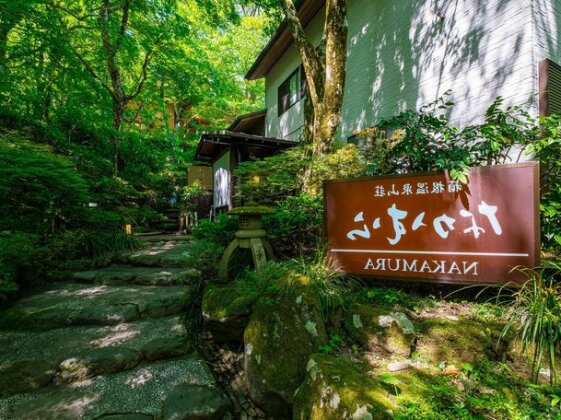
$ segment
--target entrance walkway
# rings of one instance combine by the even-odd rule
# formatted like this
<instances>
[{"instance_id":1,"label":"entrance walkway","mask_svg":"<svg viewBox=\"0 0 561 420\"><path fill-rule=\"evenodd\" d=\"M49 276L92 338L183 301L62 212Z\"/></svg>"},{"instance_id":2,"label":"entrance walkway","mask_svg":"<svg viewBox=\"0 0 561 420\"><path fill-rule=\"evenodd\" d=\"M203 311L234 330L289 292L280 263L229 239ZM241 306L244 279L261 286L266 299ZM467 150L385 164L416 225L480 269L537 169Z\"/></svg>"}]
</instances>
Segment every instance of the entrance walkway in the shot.
<instances>
[{"instance_id":1,"label":"entrance walkway","mask_svg":"<svg viewBox=\"0 0 561 420\"><path fill-rule=\"evenodd\" d=\"M8 310L0 314L0 419L158 419L187 418L222 419L229 408L205 362L196 355L193 341L186 331L183 318L187 307L193 302L197 287L197 272L180 268L189 244L167 241L153 244L149 249L123 257L120 264L106 269L77 273L67 282L54 285L50 289L20 301Z\"/></svg>"}]
</instances>

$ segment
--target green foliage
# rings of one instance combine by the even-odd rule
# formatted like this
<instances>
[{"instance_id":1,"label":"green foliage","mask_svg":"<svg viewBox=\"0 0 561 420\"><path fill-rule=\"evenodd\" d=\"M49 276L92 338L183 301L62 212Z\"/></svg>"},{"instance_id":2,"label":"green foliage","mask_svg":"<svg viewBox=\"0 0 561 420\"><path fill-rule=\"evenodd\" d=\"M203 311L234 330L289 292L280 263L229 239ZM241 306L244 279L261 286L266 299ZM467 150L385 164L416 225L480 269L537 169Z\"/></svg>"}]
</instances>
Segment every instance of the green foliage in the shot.
<instances>
[{"instance_id":1,"label":"green foliage","mask_svg":"<svg viewBox=\"0 0 561 420\"><path fill-rule=\"evenodd\" d=\"M276 203L275 208L275 214L265 217L265 227L267 231L269 240L274 250L277 255L285 258L294 258L300 256L311 256L315 253L317 246L324 234L323 201L321 197L317 196L300 195L298 196L292 196Z\"/></svg>"},{"instance_id":2,"label":"green foliage","mask_svg":"<svg viewBox=\"0 0 561 420\"><path fill-rule=\"evenodd\" d=\"M486 121L481 125L468 126L461 129L449 124L448 112L455 103L447 100L449 91L443 97L422 107L419 112L409 110L391 118L382 120L376 129L365 130L362 136L366 138L371 150L366 152L370 174L385 174L415 172L437 170L450 172L451 177L465 183L469 167L485 164L497 164L509 161L509 153L514 145L518 142L526 143L525 135L529 128L527 124L529 116L519 107L511 107L503 111L501 107L503 101L500 97L496 99L486 112Z\"/></svg>"},{"instance_id":3,"label":"green foliage","mask_svg":"<svg viewBox=\"0 0 561 420\"><path fill-rule=\"evenodd\" d=\"M301 143L296 146L281 153L261 160L243 162L235 170L235 174L241 181L238 186L237 196L247 202L255 202L259 204L272 205L300 192L302 187L304 173L309 169L312 175L309 184L309 193L316 196L321 194L323 180L330 179L351 178L364 174L366 166L357 147L353 144L339 145L334 152L312 159L309 151L309 147Z\"/></svg>"},{"instance_id":4,"label":"green foliage","mask_svg":"<svg viewBox=\"0 0 561 420\"><path fill-rule=\"evenodd\" d=\"M194 211L196 208L196 199L202 195L205 191L200 182L198 180L190 185L184 186L181 191L180 197L181 207L187 211Z\"/></svg>"},{"instance_id":5,"label":"green foliage","mask_svg":"<svg viewBox=\"0 0 561 420\"><path fill-rule=\"evenodd\" d=\"M498 419L539 419L558 418L561 414L559 406L550 404L559 388L541 385L537 386L529 383L515 373L505 364L493 362L480 362L472 366L472 370L462 372L459 378L453 380L442 375L430 375L420 372L403 375L395 375L402 383L397 385L398 391L396 398L399 405L399 410L395 417L404 420L434 420L463 419L467 420L491 418ZM460 390L457 386L458 382L464 385Z\"/></svg>"},{"instance_id":6,"label":"green foliage","mask_svg":"<svg viewBox=\"0 0 561 420\"><path fill-rule=\"evenodd\" d=\"M218 265L226 246L211 240L198 239L194 241L192 246L186 259L186 266L195 268L200 271L203 279L211 280L217 277Z\"/></svg>"},{"instance_id":7,"label":"green foliage","mask_svg":"<svg viewBox=\"0 0 561 420\"><path fill-rule=\"evenodd\" d=\"M44 233L55 230L61 225L73 226L80 220L76 215L87 203L89 197L88 186L82 175L77 171L72 161L62 155L54 153L49 146L36 144L13 133L4 131L0 133L0 230L18 230L36 233Z\"/></svg>"},{"instance_id":8,"label":"green foliage","mask_svg":"<svg viewBox=\"0 0 561 420\"><path fill-rule=\"evenodd\" d=\"M541 166L541 190L542 236L545 247L560 249L561 245L561 158L561 116L557 115L539 118L539 131L530 144L528 148L528 153L533 153L540 162Z\"/></svg>"},{"instance_id":9,"label":"green foliage","mask_svg":"<svg viewBox=\"0 0 561 420\"><path fill-rule=\"evenodd\" d=\"M26 266L34 263L38 255L37 247L39 239L39 235L21 233L11 234L7 232L0 233L0 300L6 299L6 294L17 291L20 283L22 282L22 276Z\"/></svg>"},{"instance_id":10,"label":"green foliage","mask_svg":"<svg viewBox=\"0 0 561 420\"><path fill-rule=\"evenodd\" d=\"M219 214L214 222L206 220L201 220L197 226L193 230L192 237L196 240L202 241L202 240L221 245L225 248L235 237L235 233L239 226L237 217L228 216L223 214Z\"/></svg>"},{"instance_id":11,"label":"green foliage","mask_svg":"<svg viewBox=\"0 0 561 420\"><path fill-rule=\"evenodd\" d=\"M510 303L507 315L508 322L503 331L503 338L510 330L515 330L517 335L520 339L523 351L532 351L532 379L537 383L542 362L547 362L551 372L550 380L552 385L556 383L555 362L555 356L561 347L561 287L558 281L561 270L561 266L558 261L545 260L542 267L533 269L527 268L519 269L529 278L519 289L513 293L514 301Z\"/></svg>"},{"instance_id":12,"label":"green foliage","mask_svg":"<svg viewBox=\"0 0 561 420\"><path fill-rule=\"evenodd\" d=\"M336 334L330 334L329 338L329 342L325 345L320 346L319 350L321 353L328 354L332 354L336 348L340 345L342 341L342 337L340 335Z\"/></svg>"},{"instance_id":13,"label":"green foliage","mask_svg":"<svg viewBox=\"0 0 561 420\"><path fill-rule=\"evenodd\" d=\"M258 275L254 270L246 268L236 281L236 288L242 293L254 301L258 300L262 303L272 305L282 291L281 287L273 281L283 277L289 273L289 267L285 264L280 264L274 261L267 261L261 273Z\"/></svg>"},{"instance_id":14,"label":"green foliage","mask_svg":"<svg viewBox=\"0 0 561 420\"><path fill-rule=\"evenodd\" d=\"M294 271L300 273L309 278L319 297L323 320L327 322L329 315L339 308L344 308L347 302L347 296L361 286L358 281L348 276L344 273L332 267L332 263L328 258L326 248L320 248L316 252L313 258L309 259L302 257L290 261L288 264Z\"/></svg>"},{"instance_id":15,"label":"green foliage","mask_svg":"<svg viewBox=\"0 0 561 420\"><path fill-rule=\"evenodd\" d=\"M359 295L354 297L360 302L384 306L408 306L413 304L414 300L410 295L399 289L391 287L373 287L371 288L365 288L360 291Z\"/></svg>"}]
</instances>

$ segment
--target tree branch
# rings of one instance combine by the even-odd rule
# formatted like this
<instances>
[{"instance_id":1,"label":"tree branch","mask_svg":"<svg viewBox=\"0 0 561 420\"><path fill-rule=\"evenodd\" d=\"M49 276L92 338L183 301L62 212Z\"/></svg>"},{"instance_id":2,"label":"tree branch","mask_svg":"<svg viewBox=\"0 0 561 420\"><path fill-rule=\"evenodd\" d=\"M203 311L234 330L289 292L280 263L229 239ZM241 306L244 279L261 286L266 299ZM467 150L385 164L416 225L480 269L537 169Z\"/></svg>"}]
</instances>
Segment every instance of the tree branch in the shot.
<instances>
[{"instance_id":1,"label":"tree branch","mask_svg":"<svg viewBox=\"0 0 561 420\"><path fill-rule=\"evenodd\" d=\"M114 48L115 52L119 50L120 47L128 26L130 6L131 0L125 0L123 4L122 10L122 14L121 23L119 30L119 36L115 43Z\"/></svg>"},{"instance_id":2,"label":"tree branch","mask_svg":"<svg viewBox=\"0 0 561 420\"><path fill-rule=\"evenodd\" d=\"M114 93L109 85L100 77L97 74L91 65L76 49L69 41L69 45L73 53L93 79L97 81L105 90L109 92L112 97L115 97Z\"/></svg>"},{"instance_id":3,"label":"tree branch","mask_svg":"<svg viewBox=\"0 0 561 420\"><path fill-rule=\"evenodd\" d=\"M133 93L126 97L127 101L133 100L140 94L145 83L147 78L147 70L150 63L152 59L156 53L163 35L164 34L160 34L154 45L152 49L146 53L142 67L142 70L137 83L137 86Z\"/></svg>"},{"instance_id":4,"label":"tree branch","mask_svg":"<svg viewBox=\"0 0 561 420\"><path fill-rule=\"evenodd\" d=\"M306 35L297 13L293 0L283 0L282 4L285 12L287 24L292 34L293 38L298 50L304 67L310 98L314 107L318 106L321 101L319 89L322 67L317 53L311 42L307 39Z\"/></svg>"}]
</instances>

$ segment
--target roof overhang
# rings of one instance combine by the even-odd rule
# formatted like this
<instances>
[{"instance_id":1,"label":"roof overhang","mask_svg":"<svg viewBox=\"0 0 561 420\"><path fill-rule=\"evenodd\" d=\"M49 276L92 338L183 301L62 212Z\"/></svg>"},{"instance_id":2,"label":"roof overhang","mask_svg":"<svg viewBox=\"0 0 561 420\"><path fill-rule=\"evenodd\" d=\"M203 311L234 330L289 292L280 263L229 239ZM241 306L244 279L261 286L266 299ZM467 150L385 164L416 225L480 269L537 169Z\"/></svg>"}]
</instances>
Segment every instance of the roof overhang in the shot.
<instances>
[{"instance_id":1,"label":"roof overhang","mask_svg":"<svg viewBox=\"0 0 561 420\"><path fill-rule=\"evenodd\" d=\"M281 24L271 39L261 52L256 60L246 75L246 79L251 80L259 79L265 77L271 69L293 43L293 38L285 19ZM309 24L325 4L325 0L300 0L297 5L298 16L304 28Z\"/></svg>"},{"instance_id":2,"label":"roof overhang","mask_svg":"<svg viewBox=\"0 0 561 420\"><path fill-rule=\"evenodd\" d=\"M257 124L264 122L266 117L267 109L260 111L247 114L237 117L228 129L228 131L240 133L246 133L253 129Z\"/></svg>"},{"instance_id":3,"label":"roof overhang","mask_svg":"<svg viewBox=\"0 0 561 420\"><path fill-rule=\"evenodd\" d=\"M287 140L272 138L229 131L202 132L195 156L195 160L206 162L212 162L221 154L223 150L229 147L234 146L245 148L252 151L257 155L271 155L294 146L298 143L296 142Z\"/></svg>"}]
</instances>

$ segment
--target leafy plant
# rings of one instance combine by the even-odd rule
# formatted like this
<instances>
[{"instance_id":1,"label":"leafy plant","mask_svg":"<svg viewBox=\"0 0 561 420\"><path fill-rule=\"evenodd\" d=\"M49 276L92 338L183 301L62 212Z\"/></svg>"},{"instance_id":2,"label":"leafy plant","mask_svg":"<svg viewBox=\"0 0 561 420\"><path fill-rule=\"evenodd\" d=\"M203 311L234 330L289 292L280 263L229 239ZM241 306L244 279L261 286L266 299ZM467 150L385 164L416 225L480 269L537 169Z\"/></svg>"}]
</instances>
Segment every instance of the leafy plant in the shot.
<instances>
[{"instance_id":1,"label":"leafy plant","mask_svg":"<svg viewBox=\"0 0 561 420\"><path fill-rule=\"evenodd\" d=\"M223 246L224 248L234 239L236 230L238 230L238 219L239 218L222 214L217 216L215 221L213 222L206 220L202 220L193 230L193 238L196 240L205 241Z\"/></svg>"},{"instance_id":2,"label":"leafy plant","mask_svg":"<svg viewBox=\"0 0 561 420\"><path fill-rule=\"evenodd\" d=\"M0 237L0 300L5 299L8 293L14 292L18 290L20 285L23 281L22 276L25 266L34 263L39 253L38 248L39 235L20 233L1 232Z\"/></svg>"},{"instance_id":3,"label":"leafy plant","mask_svg":"<svg viewBox=\"0 0 561 420\"><path fill-rule=\"evenodd\" d=\"M561 347L561 288L558 281L558 277L561 272L561 265L557 261L545 260L542 267L534 269L524 268L519 268L529 279L513 295L514 299L507 313L508 322L504 328L501 338L503 338L512 330L516 331L516 336L520 339L523 351L532 350L532 379L537 382L544 357L549 364L550 372L550 381L552 385L556 383L555 358L556 353Z\"/></svg>"},{"instance_id":4,"label":"leafy plant","mask_svg":"<svg viewBox=\"0 0 561 420\"><path fill-rule=\"evenodd\" d=\"M323 217L323 202L320 196L299 195L287 198L277 203L274 208L275 214L265 217L265 228L268 234L269 240L276 254L286 258L292 258L300 256L313 256L317 246L324 234Z\"/></svg>"},{"instance_id":5,"label":"leafy plant","mask_svg":"<svg viewBox=\"0 0 561 420\"><path fill-rule=\"evenodd\" d=\"M281 264L274 261L267 261L261 273L258 275L255 270L246 268L240 275L236 281L236 287L245 295L255 300L259 300L262 302L272 304L281 292L281 288L273 280L281 278L289 273L289 267L285 264Z\"/></svg>"},{"instance_id":6,"label":"leafy plant","mask_svg":"<svg viewBox=\"0 0 561 420\"><path fill-rule=\"evenodd\" d=\"M288 264L293 270L302 274L308 277L319 295L323 320L328 320L329 314L338 308L345 307L346 303L346 297L354 290L361 286L358 280L349 277L344 273L331 266L331 262L327 256L327 249L324 247L318 249L312 259L307 259L303 257L290 261Z\"/></svg>"},{"instance_id":7,"label":"leafy plant","mask_svg":"<svg viewBox=\"0 0 561 420\"><path fill-rule=\"evenodd\" d=\"M322 345L319 349L321 353L327 354L331 354L341 343L342 342L342 338L340 335L336 334L330 334L329 341L326 345Z\"/></svg>"}]
</instances>

